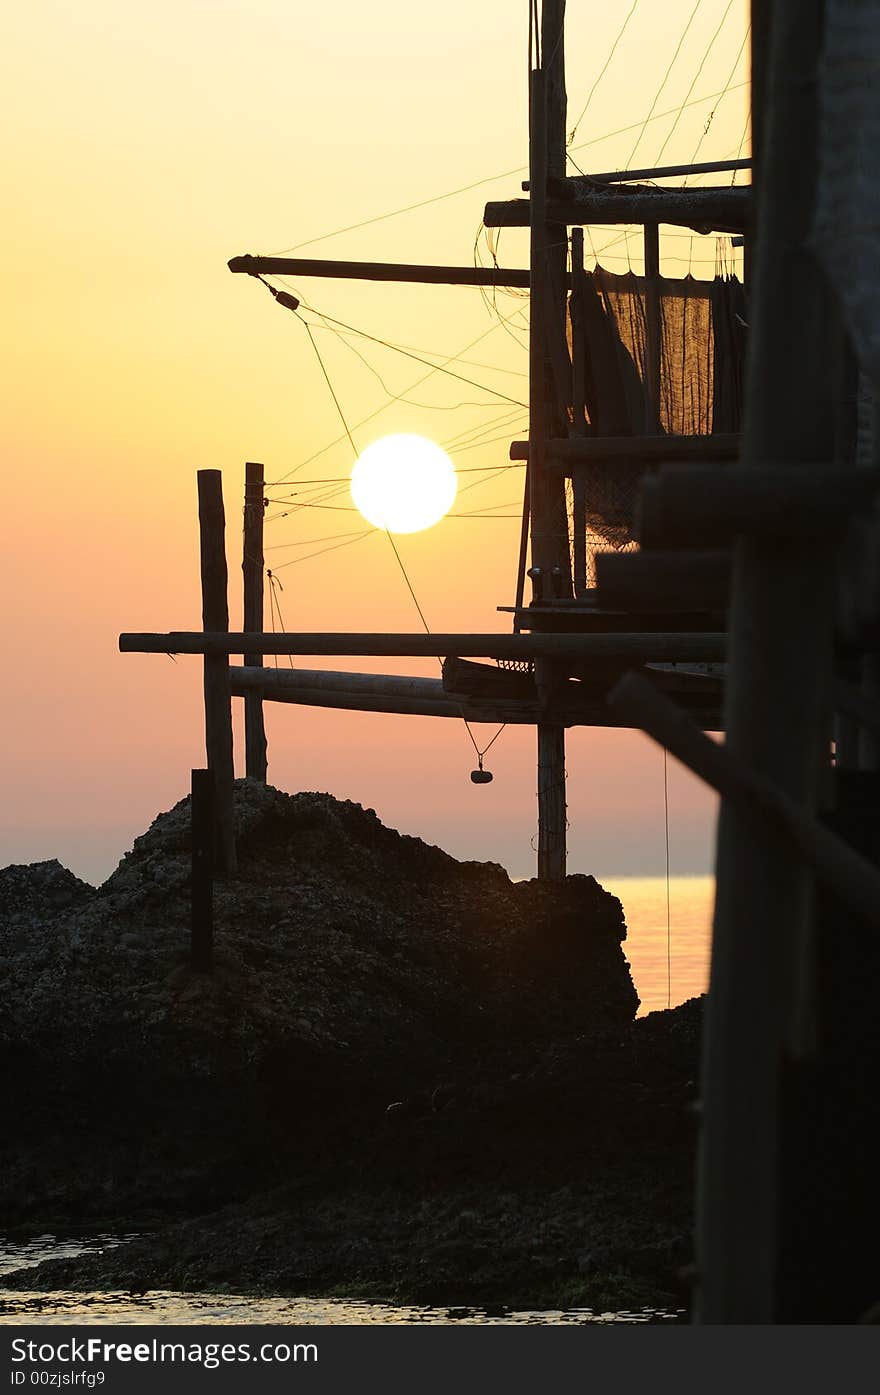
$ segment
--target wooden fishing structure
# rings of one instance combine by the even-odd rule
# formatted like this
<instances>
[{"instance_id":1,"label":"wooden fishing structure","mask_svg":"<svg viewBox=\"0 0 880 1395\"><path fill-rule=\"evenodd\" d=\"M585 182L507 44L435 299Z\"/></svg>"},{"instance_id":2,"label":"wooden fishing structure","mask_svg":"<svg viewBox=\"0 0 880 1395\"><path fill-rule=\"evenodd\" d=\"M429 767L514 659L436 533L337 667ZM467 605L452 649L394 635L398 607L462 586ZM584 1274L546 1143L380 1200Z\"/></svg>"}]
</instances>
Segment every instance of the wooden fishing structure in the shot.
<instances>
[{"instance_id":1,"label":"wooden fishing structure","mask_svg":"<svg viewBox=\"0 0 880 1395\"><path fill-rule=\"evenodd\" d=\"M263 467L249 463L244 486L244 632L229 632L221 479L217 471L199 472L203 631L121 635L121 651L188 653L203 656L207 759L216 783L217 856L226 875L234 871L231 699L246 703L246 773L266 780L265 701L530 725L538 731L539 877L560 879L566 872L565 729L576 724L642 728L721 794L715 926L704 1067L697 1262L698 1320L731 1323L820 1320L821 1280L805 1281L809 1245L797 1211L826 1168L840 1191L853 1174L839 1153L805 1149L804 1140L825 1108L854 1130L867 1092L849 1089L842 1115L834 1091L864 1049L875 1080L880 1053L840 1027L854 988L840 969L840 955L866 936L868 972L876 990L880 896L878 487L880 434L874 431L866 460L857 460L853 376L880 396L812 242L821 164L819 73L837 0L753 0L753 187L668 189L643 182L680 173L731 171L744 160L567 178L563 0L543 0L538 64L531 73L528 198L486 205L486 226L530 228L530 263L527 271L244 256L229 263L234 272L530 289L529 432L509 453L528 465L512 634L269 634L263 630ZM658 228L669 224L744 236L750 273L745 407L719 411L723 385L716 369L711 428L678 430L667 400L664 317L681 290L660 275ZM582 224L623 223L642 225L646 272L625 288L584 272ZM438 657L443 678L265 668L267 654ZM624 431L602 428L607 370L585 325L601 323L631 425ZM628 296L640 315L640 339L610 338L610 305ZM868 1261L851 1259L841 1308L863 1301ZM590 548L590 527L602 495L607 537L625 544ZM631 488L625 508L613 500L622 480ZM826 1226L823 1255L836 1253ZM851 1201L840 1225L855 1224ZM725 731L723 747L704 733Z\"/></svg>"}]
</instances>

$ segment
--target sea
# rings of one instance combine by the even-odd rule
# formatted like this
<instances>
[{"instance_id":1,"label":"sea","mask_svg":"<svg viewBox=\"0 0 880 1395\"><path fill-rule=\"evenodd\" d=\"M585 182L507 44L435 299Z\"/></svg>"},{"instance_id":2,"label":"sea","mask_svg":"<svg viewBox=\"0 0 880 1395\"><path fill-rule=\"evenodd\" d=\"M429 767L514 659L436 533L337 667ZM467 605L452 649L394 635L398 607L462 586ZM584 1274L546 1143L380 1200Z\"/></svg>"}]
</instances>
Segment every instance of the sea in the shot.
<instances>
[{"instance_id":1,"label":"sea","mask_svg":"<svg viewBox=\"0 0 880 1395\"><path fill-rule=\"evenodd\" d=\"M42 1292L25 1289L18 1291L0 1290L0 1325L185 1324L274 1324L298 1326L352 1324L615 1324L680 1323L681 1311L648 1309L601 1313L587 1308L552 1311L517 1311L467 1307L395 1306L357 1301L160 1291L137 1295L121 1292ZM622 901L628 930L624 948L640 1000L639 1015L674 1006L705 991L708 977L715 879L706 876L672 877L667 885L666 877L606 877L600 879L604 887ZM67 1258L116 1245L133 1236L104 1233L84 1236L45 1234L14 1242L0 1237L0 1275L53 1258Z\"/></svg>"},{"instance_id":2,"label":"sea","mask_svg":"<svg viewBox=\"0 0 880 1395\"><path fill-rule=\"evenodd\" d=\"M387 1324L543 1325L628 1324L672 1324L682 1322L683 1311L646 1308L616 1312L600 1312L585 1308L545 1311L486 1309L463 1306L394 1306L357 1300L343 1300L156 1291L136 1295L120 1291L86 1293L70 1291L42 1292L0 1289L0 1325L49 1325L90 1326L94 1325L255 1324L295 1326ZM51 1258L67 1258L112 1247L135 1236L106 1234L73 1238L44 1234L23 1242L0 1238L0 1276Z\"/></svg>"},{"instance_id":3,"label":"sea","mask_svg":"<svg viewBox=\"0 0 880 1395\"><path fill-rule=\"evenodd\" d=\"M713 876L674 876L668 882L668 919L667 914L667 880L664 876L636 877L607 875L598 878L604 888L621 900L627 925L627 937L623 946L640 999L639 1016L674 1006L706 991L708 982L715 883Z\"/></svg>"}]
</instances>

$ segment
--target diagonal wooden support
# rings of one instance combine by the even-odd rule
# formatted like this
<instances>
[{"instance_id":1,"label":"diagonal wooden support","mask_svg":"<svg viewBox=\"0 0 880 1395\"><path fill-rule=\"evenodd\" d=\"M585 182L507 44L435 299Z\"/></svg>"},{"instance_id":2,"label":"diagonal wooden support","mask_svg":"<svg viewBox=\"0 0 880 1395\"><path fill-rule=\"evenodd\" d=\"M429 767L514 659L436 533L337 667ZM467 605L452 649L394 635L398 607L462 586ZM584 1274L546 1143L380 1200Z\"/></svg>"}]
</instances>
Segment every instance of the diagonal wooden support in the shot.
<instances>
[{"instance_id":1,"label":"diagonal wooden support","mask_svg":"<svg viewBox=\"0 0 880 1395\"><path fill-rule=\"evenodd\" d=\"M621 721L639 727L725 798L766 825L768 836L782 836L844 905L876 929L880 929L880 870L810 815L777 784L732 755L695 726L691 719L639 675L631 671L620 680L608 697L608 705Z\"/></svg>"}]
</instances>

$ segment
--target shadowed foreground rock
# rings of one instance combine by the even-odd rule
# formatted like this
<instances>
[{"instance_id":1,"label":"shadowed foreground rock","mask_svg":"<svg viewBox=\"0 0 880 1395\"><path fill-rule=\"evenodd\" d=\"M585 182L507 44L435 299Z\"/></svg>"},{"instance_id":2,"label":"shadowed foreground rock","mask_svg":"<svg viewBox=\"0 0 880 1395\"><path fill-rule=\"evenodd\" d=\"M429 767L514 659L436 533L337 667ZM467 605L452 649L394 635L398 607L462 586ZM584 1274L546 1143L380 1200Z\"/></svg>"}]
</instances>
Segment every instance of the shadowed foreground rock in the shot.
<instances>
[{"instance_id":1,"label":"shadowed foreground rock","mask_svg":"<svg viewBox=\"0 0 880 1395\"><path fill-rule=\"evenodd\" d=\"M100 890L90 889L54 862L0 872L0 1037L7 1066L1 1094L7 1141L0 1162L0 1205L5 1223L57 1217L68 1222L202 1209L314 1171L361 1163L355 1152L378 1120L435 1115L485 1078L523 1076L548 1049L631 1023L638 1004L620 944L626 933L620 904L589 877L572 877L559 886L512 882L498 866L458 862L438 849L384 827L372 811L319 794L287 795L245 780L235 788L241 874L216 888L215 970L197 975L188 967L189 800L158 818Z\"/></svg>"}]
</instances>

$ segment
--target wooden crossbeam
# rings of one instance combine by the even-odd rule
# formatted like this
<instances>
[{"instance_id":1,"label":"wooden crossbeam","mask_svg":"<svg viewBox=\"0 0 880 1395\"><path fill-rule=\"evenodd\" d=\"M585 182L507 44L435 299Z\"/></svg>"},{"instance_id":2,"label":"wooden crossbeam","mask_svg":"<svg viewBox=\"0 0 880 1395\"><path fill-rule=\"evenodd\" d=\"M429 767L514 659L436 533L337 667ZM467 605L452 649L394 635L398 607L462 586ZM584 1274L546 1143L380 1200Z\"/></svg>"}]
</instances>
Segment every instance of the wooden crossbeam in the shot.
<instances>
[{"instance_id":1,"label":"wooden crossbeam","mask_svg":"<svg viewBox=\"0 0 880 1395\"><path fill-rule=\"evenodd\" d=\"M598 588L603 605L624 609L693 611L702 607L711 610L723 610L728 606L732 567L731 551L683 549L672 550L598 554L596 558Z\"/></svg>"},{"instance_id":2,"label":"wooden crossbeam","mask_svg":"<svg viewBox=\"0 0 880 1395\"><path fill-rule=\"evenodd\" d=\"M699 231L742 233L750 226L752 219L752 189L745 187L706 189L625 191L617 189L609 192L579 193L573 198L554 198L547 201L548 221L564 225L583 224L627 224L653 222L689 227ZM487 227L529 227L530 199L505 200L486 203L483 220Z\"/></svg>"},{"instance_id":3,"label":"wooden crossbeam","mask_svg":"<svg viewBox=\"0 0 880 1395\"><path fill-rule=\"evenodd\" d=\"M439 679L414 678L409 676L238 667L230 669L230 691L233 696L246 697L257 688L263 701L340 710L453 719L494 724L611 727L620 726L620 721L605 703L606 684L593 691L577 683L567 683L545 704L540 703L534 690L529 699L497 692L450 694ZM703 729L716 730L720 722L717 692L709 691L697 701L684 694L693 718ZM518 677L499 673L500 678Z\"/></svg>"},{"instance_id":4,"label":"wooden crossbeam","mask_svg":"<svg viewBox=\"0 0 880 1395\"><path fill-rule=\"evenodd\" d=\"M679 435L604 437L573 437L549 440L545 445L548 467L612 463L617 461L640 462L650 465L673 461L728 462L738 459L741 439L739 433L718 433L704 436ZM509 457L512 461L529 460L529 442L517 439L510 444Z\"/></svg>"},{"instance_id":5,"label":"wooden crossbeam","mask_svg":"<svg viewBox=\"0 0 880 1395\"><path fill-rule=\"evenodd\" d=\"M764 821L770 833L783 837L843 903L875 929L880 929L880 870L822 824L776 783L748 765L699 731L692 720L641 676L629 672L607 698L610 707L624 722L642 729L726 799Z\"/></svg>"},{"instance_id":6,"label":"wooden crossbeam","mask_svg":"<svg viewBox=\"0 0 880 1395\"><path fill-rule=\"evenodd\" d=\"M480 287L508 287L529 289L530 275L528 269L482 268L454 266L364 262L360 261L299 258L244 254L228 261L228 269L235 274L266 275L291 275L329 279L356 279L369 281L453 285Z\"/></svg>"},{"instance_id":7,"label":"wooden crossbeam","mask_svg":"<svg viewBox=\"0 0 880 1395\"><path fill-rule=\"evenodd\" d=\"M847 526L853 515L870 507L880 489L880 471L842 469L830 463L816 466L739 466L720 471L710 466L668 465L642 483L634 533L644 547L707 546L731 542L740 534L798 538L826 536Z\"/></svg>"},{"instance_id":8,"label":"wooden crossbeam","mask_svg":"<svg viewBox=\"0 0 880 1395\"><path fill-rule=\"evenodd\" d=\"M725 636L713 633L632 633L579 635L539 634L521 635L499 634L449 634L298 633L188 632L124 633L119 636L119 652L226 655L246 653L279 654L438 657L455 656L511 659L617 657L639 662L720 662L725 658Z\"/></svg>"}]
</instances>

